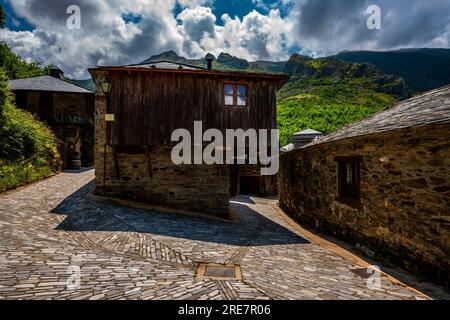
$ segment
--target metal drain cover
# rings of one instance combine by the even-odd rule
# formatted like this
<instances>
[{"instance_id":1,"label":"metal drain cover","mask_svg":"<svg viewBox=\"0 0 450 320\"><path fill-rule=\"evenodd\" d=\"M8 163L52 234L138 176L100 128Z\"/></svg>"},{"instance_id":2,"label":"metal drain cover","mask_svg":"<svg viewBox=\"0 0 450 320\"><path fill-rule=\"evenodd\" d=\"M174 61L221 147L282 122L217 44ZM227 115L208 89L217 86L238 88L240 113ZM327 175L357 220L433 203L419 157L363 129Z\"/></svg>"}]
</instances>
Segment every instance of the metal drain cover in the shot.
<instances>
[{"instance_id":1,"label":"metal drain cover","mask_svg":"<svg viewBox=\"0 0 450 320\"><path fill-rule=\"evenodd\" d=\"M241 269L239 265L226 265L216 264L204 263L200 263L197 272L197 278L200 279L206 278L214 280L238 280L242 279Z\"/></svg>"},{"instance_id":2,"label":"metal drain cover","mask_svg":"<svg viewBox=\"0 0 450 320\"><path fill-rule=\"evenodd\" d=\"M205 277L218 277L235 278L236 276L235 270L234 266L228 267L230 266L208 266L207 264L205 272Z\"/></svg>"}]
</instances>

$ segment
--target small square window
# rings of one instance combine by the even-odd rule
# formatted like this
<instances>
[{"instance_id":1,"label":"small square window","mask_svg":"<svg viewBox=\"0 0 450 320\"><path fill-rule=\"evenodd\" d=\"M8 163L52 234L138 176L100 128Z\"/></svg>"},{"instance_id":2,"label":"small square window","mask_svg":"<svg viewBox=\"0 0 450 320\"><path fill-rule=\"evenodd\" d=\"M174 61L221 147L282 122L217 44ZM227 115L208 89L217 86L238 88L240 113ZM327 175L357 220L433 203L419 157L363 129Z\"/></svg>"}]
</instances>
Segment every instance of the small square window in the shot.
<instances>
[{"instance_id":1,"label":"small square window","mask_svg":"<svg viewBox=\"0 0 450 320\"><path fill-rule=\"evenodd\" d=\"M247 87L246 85L236 84L225 84L224 87L224 102L226 106L234 106L239 107L246 106L247 104Z\"/></svg>"},{"instance_id":2,"label":"small square window","mask_svg":"<svg viewBox=\"0 0 450 320\"><path fill-rule=\"evenodd\" d=\"M237 105L240 106L245 106L246 104L246 98L244 97L238 96L237 99Z\"/></svg>"},{"instance_id":3,"label":"small square window","mask_svg":"<svg viewBox=\"0 0 450 320\"><path fill-rule=\"evenodd\" d=\"M237 85L237 95L240 96L244 96L245 98L246 94L246 86L244 85Z\"/></svg>"},{"instance_id":4,"label":"small square window","mask_svg":"<svg viewBox=\"0 0 450 320\"><path fill-rule=\"evenodd\" d=\"M227 95L231 95L231 97L234 93L234 90L233 85L227 84L225 86L225 94Z\"/></svg>"},{"instance_id":5,"label":"small square window","mask_svg":"<svg viewBox=\"0 0 450 320\"><path fill-rule=\"evenodd\" d=\"M225 95L225 105L230 106L234 105L234 101L233 96L231 96Z\"/></svg>"},{"instance_id":6,"label":"small square window","mask_svg":"<svg viewBox=\"0 0 450 320\"><path fill-rule=\"evenodd\" d=\"M348 158L341 158L337 159L338 163L338 184L339 198L343 199L360 201L360 158L350 157Z\"/></svg>"}]
</instances>

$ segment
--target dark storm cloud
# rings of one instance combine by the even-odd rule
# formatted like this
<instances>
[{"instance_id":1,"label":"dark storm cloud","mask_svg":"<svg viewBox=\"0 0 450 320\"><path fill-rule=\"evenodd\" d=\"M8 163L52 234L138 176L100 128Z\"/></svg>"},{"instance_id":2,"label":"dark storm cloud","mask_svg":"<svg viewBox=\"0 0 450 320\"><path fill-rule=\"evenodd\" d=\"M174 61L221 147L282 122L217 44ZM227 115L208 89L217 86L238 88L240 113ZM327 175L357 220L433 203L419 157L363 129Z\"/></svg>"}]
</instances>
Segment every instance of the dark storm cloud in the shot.
<instances>
[{"instance_id":1,"label":"dark storm cloud","mask_svg":"<svg viewBox=\"0 0 450 320\"><path fill-rule=\"evenodd\" d=\"M347 0L343 1L329 0L299 0L297 4L297 38L299 42L316 50L328 53L348 49L393 49L402 47L447 46L449 41L450 11L450 0ZM369 5L378 5L381 10L382 30L368 30L366 22L370 15L366 12Z\"/></svg>"}]
</instances>

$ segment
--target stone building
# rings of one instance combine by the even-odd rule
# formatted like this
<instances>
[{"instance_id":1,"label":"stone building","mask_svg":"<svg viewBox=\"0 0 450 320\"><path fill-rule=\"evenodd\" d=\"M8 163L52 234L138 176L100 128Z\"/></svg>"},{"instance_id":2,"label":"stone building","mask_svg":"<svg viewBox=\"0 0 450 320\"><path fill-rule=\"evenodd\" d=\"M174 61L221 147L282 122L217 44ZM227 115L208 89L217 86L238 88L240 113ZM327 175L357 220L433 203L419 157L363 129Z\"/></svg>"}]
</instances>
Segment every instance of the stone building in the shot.
<instances>
[{"instance_id":1,"label":"stone building","mask_svg":"<svg viewBox=\"0 0 450 320\"><path fill-rule=\"evenodd\" d=\"M63 168L79 167L80 165L87 166L93 165L93 143L94 93L64 80L62 71L58 69L53 69L50 76L40 76L20 79L10 80L9 85L10 89L14 92L17 107L26 110L35 115L41 120L49 125L59 141L58 149L61 155L62 163Z\"/></svg>"},{"instance_id":2,"label":"stone building","mask_svg":"<svg viewBox=\"0 0 450 320\"><path fill-rule=\"evenodd\" d=\"M99 67L89 70L97 85L96 99L95 144L96 193L105 196L142 201L158 206L228 218L230 194L239 193L239 189L258 190L261 179L250 166L228 165L186 164L176 165L172 162L171 153L174 144L170 138L176 129L186 129L194 136L194 121L202 121L203 131L214 128L225 134L225 129L274 129L276 125L276 92L288 80L288 76L258 73L220 71L212 69L211 62L204 68L162 61L147 64L113 67Z\"/></svg>"},{"instance_id":3,"label":"stone building","mask_svg":"<svg viewBox=\"0 0 450 320\"><path fill-rule=\"evenodd\" d=\"M280 207L299 221L316 229L368 247L380 257L386 258L407 268L448 284L450 279L450 97L450 87L444 87L412 98L362 121L354 123L305 147L283 154L281 158L279 181Z\"/></svg>"}]
</instances>

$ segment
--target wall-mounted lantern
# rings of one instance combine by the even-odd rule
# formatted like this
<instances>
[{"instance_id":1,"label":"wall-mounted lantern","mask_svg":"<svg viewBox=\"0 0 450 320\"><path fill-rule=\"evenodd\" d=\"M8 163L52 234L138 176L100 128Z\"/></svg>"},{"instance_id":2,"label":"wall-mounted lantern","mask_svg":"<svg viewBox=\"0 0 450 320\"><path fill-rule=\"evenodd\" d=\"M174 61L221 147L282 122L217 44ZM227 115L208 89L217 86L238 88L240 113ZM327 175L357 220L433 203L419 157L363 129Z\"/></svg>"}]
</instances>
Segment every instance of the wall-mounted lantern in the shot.
<instances>
[{"instance_id":1,"label":"wall-mounted lantern","mask_svg":"<svg viewBox=\"0 0 450 320\"><path fill-rule=\"evenodd\" d=\"M102 91L104 95L106 95L110 92L111 88L111 82L106 80L104 81L100 81L99 84Z\"/></svg>"}]
</instances>

